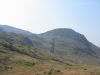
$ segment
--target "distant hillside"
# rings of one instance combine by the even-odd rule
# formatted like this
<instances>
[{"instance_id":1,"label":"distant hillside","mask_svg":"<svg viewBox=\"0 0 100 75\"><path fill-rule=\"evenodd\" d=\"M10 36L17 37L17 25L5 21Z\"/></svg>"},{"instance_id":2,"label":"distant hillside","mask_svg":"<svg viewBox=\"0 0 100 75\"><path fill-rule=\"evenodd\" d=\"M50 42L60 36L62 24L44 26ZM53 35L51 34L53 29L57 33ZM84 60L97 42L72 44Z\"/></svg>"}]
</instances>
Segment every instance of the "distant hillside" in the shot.
<instances>
[{"instance_id":1,"label":"distant hillside","mask_svg":"<svg viewBox=\"0 0 100 75\"><path fill-rule=\"evenodd\" d=\"M26 60L25 64L26 62L26 66L28 62L27 60L29 59L23 57L28 57L28 58L30 57L33 62L35 60L32 60L32 58L38 60L45 60L49 59L48 60L52 58L53 57L49 57L49 56L50 55L45 52L40 51L39 49L35 47L34 43L38 44L29 38L31 37L29 37L24 35L13 33L8 32L0 31L0 71L9 69L10 68L9 66L18 63L16 62L21 63L18 61L24 62ZM19 59L21 58L25 58L23 60ZM32 62L30 63L29 61L29 65L31 64L32 66ZM16 58L17 58L20 57L17 61Z\"/></svg>"},{"instance_id":2,"label":"distant hillside","mask_svg":"<svg viewBox=\"0 0 100 75\"><path fill-rule=\"evenodd\" d=\"M48 59L58 61L65 63L83 64L94 65L100 65L100 48L99 48L88 41L85 37L85 36L79 33L78 33L71 29L63 28L56 29L40 34L33 34L27 31L26 31L12 27L8 26L0 26L0 53L6 54L4 53L7 52L11 52L23 54L37 59L46 60Z\"/></svg>"},{"instance_id":3,"label":"distant hillside","mask_svg":"<svg viewBox=\"0 0 100 75\"><path fill-rule=\"evenodd\" d=\"M23 30L13 27L6 25L0 25L0 30L7 32L11 32L19 34L29 34L27 35L32 34L31 32Z\"/></svg>"},{"instance_id":4,"label":"distant hillside","mask_svg":"<svg viewBox=\"0 0 100 75\"><path fill-rule=\"evenodd\" d=\"M99 60L98 60L100 57L100 48L97 47L88 41L85 37L85 36L79 33L78 33L71 29L61 28L57 29L56 29L40 34L43 38L44 38L48 40L52 43L54 43L54 54L57 55L66 60L66 59L69 60L74 61L78 63L79 63L79 62L83 64L83 63L87 63L91 64L91 62L95 64L99 63Z\"/></svg>"}]
</instances>

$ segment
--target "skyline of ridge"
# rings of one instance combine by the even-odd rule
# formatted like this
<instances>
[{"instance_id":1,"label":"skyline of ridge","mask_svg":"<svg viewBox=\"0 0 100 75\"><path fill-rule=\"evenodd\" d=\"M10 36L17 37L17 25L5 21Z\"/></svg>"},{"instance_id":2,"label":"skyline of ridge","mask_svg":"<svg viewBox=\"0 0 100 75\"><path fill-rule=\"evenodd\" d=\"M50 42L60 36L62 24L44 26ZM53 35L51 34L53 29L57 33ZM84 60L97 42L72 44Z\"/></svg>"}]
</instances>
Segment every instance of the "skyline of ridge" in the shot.
<instances>
[{"instance_id":1,"label":"skyline of ridge","mask_svg":"<svg viewBox=\"0 0 100 75\"><path fill-rule=\"evenodd\" d=\"M34 34L40 34L45 33L49 31L61 29L69 29L74 31L80 34L84 35L86 38L87 39L92 43L99 47L100 47L99 45L95 44L95 43L90 41L89 38L86 37L87 36L83 34L79 32L78 32L75 30L71 28L55 28L50 30L44 31L40 33L35 33L31 31L26 29L20 28L14 26L6 25L1 25L0 23L0 26L7 27L16 28L20 30L24 30L30 32Z\"/></svg>"}]
</instances>

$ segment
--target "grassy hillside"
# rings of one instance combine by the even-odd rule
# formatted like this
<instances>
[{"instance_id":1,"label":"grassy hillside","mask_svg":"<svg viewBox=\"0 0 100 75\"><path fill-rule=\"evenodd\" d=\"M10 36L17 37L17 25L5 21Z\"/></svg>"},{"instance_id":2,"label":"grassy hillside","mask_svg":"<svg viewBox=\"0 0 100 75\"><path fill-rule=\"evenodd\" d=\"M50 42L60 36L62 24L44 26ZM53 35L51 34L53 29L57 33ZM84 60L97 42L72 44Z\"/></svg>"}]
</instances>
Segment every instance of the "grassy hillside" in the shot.
<instances>
[{"instance_id":1,"label":"grassy hillside","mask_svg":"<svg viewBox=\"0 0 100 75\"><path fill-rule=\"evenodd\" d=\"M98 67L100 64L99 56L100 54L99 47L97 47L91 43L82 35L70 29L58 29L41 34L34 34L26 35L22 33L21 34L14 32L4 31L1 27L0 32L0 75L99 75L100 73L100 67Z\"/></svg>"},{"instance_id":2,"label":"grassy hillside","mask_svg":"<svg viewBox=\"0 0 100 75\"><path fill-rule=\"evenodd\" d=\"M55 61L51 60L41 60L34 58L33 58L29 56L17 53L13 53L9 60L7 60L6 61L8 64L8 61L10 61L9 64L6 65L5 70L4 68L1 72L0 70L0 75L99 75L100 73L100 68L98 67L91 66L79 65L70 65Z\"/></svg>"}]
</instances>

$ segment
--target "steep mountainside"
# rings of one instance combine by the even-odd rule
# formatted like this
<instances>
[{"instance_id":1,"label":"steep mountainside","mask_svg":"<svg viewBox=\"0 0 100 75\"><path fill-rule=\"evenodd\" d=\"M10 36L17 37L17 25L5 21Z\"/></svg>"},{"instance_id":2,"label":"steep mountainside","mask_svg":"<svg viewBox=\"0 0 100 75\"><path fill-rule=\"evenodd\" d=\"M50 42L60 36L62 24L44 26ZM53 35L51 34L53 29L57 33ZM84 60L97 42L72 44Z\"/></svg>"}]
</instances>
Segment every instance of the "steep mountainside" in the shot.
<instances>
[{"instance_id":1,"label":"steep mountainside","mask_svg":"<svg viewBox=\"0 0 100 75\"><path fill-rule=\"evenodd\" d=\"M0 30L7 32L11 32L19 34L26 34L24 35L28 34L27 35L33 34L31 32L23 30L13 27L6 25L0 25Z\"/></svg>"},{"instance_id":2,"label":"steep mountainside","mask_svg":"<svg viewBox=\"0 0 100 75\"><path fill-rule=\"evenodd\" d=\"M85 37L85 36L79 33L78 33L71 29L62 28L53 30L40 34L33 34L27 31L22 30L8 26L0 26L0 48L1 46L0 52L4 52L4 51L8 52L12 51L26 55L27 55L34 58L39 59L39 58L43 59L47 59L49 58L54 60L56 61L58 61L52 58L55 57L57 58L55 59L60 59L60 61L72 63L79 64L97 65L100 65L100 48L99 48L88 41ZM9 29L10 27L10 31ZM26 34L28 35L25 35Z\"/></svg>"},{"instance_id":3,"label":"steep mountainside","mask_svg":"<svg viewBox=\"0 0 100 75\"><path fill-rule=\"evenodd\" d=\"M74 31L75 30L62 28L61 29L57 29L49 31L45 33L40 34L42 37L50 41L51 42L53 42L50 44L54 43L54 54L60 56L60 57L68 60L75 61L77 60L77 63L85 63L83 62L91 64L91 62L96 62L95 64L99 63L98 59L100 58L100 48L99 48L92 44L86 39L84 35L81 34Z\"/></svg>"},{"instance_id":4,"label":"steep mountainside","mask_svg":"<svg viewBox=\"0 0 100 75\"><path fill-rule=\"evenodd\" d=\"M52 59L52 56L49 56L49 54L40 50L39 49L35 47L34 42L33 44L34 40L33 42L29 37L19 34L13 33L8 32L0 31L0 71L9 69L11 68L10 65L16 64L18 63L30 66L31 65L35 62L33 62L34 60L32 59L39 60L47 60ZM33 61L28 61L27 57L28 58L29 58Z\"/></svg>"}]
</instances>

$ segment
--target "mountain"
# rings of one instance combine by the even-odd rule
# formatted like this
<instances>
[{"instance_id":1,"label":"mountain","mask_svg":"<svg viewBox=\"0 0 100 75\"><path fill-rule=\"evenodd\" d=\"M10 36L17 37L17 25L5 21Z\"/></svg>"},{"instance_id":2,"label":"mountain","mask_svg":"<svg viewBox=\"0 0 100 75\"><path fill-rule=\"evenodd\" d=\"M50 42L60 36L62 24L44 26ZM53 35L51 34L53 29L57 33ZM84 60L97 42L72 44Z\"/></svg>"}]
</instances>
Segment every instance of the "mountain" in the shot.
<instances>
[{"instance_id":1,"label":"mountain","mask_svg":"<svg viewBox=\"0 0 100 75\"><path fill-rule=\"evenodd\" d=\"M31 66L35 64L35 62L39 62L38 61L40 62L40 60L45 60L49 59L48 60L52 58L53 57L49 57L49 54L45 52L43 52L37 48L35 47L34 43L38 44L37 43L30 39L30 37L20 34L12 33L10 32L0 31L0 75L2 75L1 72L2 71L3 71L14 68L15 66L15 65L21 66L19 65ZM13 64L14 66L12 66Z\"/></svg>"},{"instance_id":2,"label":"mountain","mask_svg":"<svg viewBox=\"0 0 100 75\"><path fill-rule=\"evenodd\" d=\"M100 65L100 48L96 46L87 40L84 35L83 35L79 33L74 31L75 30L64 28L60 28L45 32L46 33L36 34L30 33L30 32L19 29L13 27L7 26L3 25L5 26L0 26L0 49L1 57L5 57L1 55L4 55L8 57L9 57L8 55L18 54L23 55L25 55L36 59L43 60L51 60L66 63L79 64L96 65Z\"/></svg>"},{"instance_id":3,"label":"mountain","mask_svg":"<svg viewBox=\"0 0 100 75\"><path fill-rule=\"evenodd\" d=\"M75 30L63 28L59 28L57 29L56 29L40 34L42 37L48 40L53 43L54 43L54 54L57 55L66 60L66 59L69 60L74 61L78 63L79 63L79 62L83 64L83 63L87 63L91 64L91 62L95 64L99 63L98 59L100 58L100 48L94 45L87 40L84 35L81 34L74 31Z\"/></svg>"},{"instance_id":4,"label":"mountain","mask_svg":"<svg viewBox=\"0 0 100 75\"><path fill-rule=\"evenodd\" d=\"M5 25L0 25L0 31L1 31L9 33L15 33L21 35L22 35L29 38L33 43L34 41L34 46L37 48L41 49L41 47L44 51L44 46L46 49L47 42L43 39L45 38L43 38L38 35L25 30L19 29L11 26ZM38 48L37 46L38 44Z\"/></svg>"},{"instance_id":5,"label":"mountain","mask_svg":"<svg viewBox=\"0 0 100 75\"><path fill-rule=\"evenodd\" d=\"M6 25L0 25L0 32L1 30L7 32L11 32L19 34L26 34L28 35L33 34L31 32L20 29L10 26Z\"/></svg>"}]
</instances>

